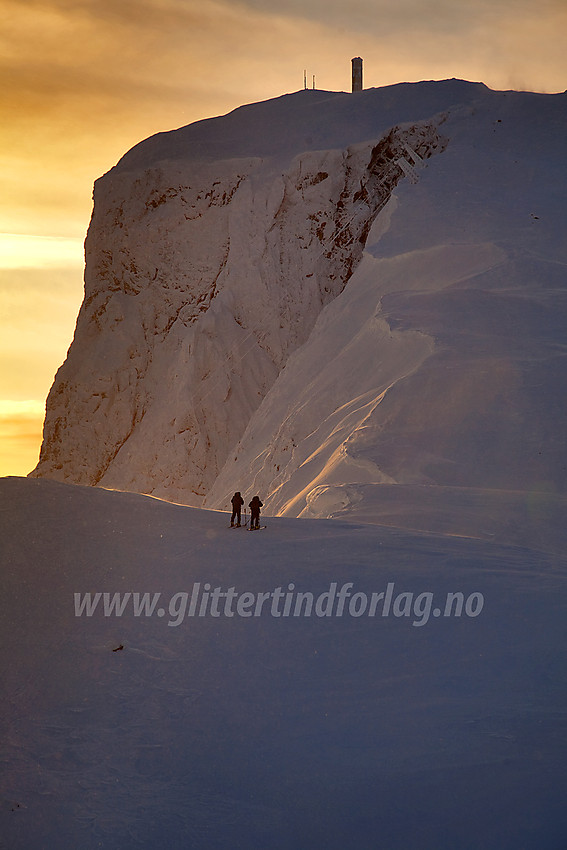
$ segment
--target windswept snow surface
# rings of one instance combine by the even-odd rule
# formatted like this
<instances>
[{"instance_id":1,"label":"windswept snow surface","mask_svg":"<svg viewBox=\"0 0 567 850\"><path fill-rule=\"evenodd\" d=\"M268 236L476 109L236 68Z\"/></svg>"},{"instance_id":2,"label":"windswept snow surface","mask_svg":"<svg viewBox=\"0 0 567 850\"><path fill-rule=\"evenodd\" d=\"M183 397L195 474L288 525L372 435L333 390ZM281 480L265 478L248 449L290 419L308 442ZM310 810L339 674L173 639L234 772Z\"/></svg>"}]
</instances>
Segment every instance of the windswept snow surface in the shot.
<instances>
[{"instance_id":1,"label":"windswept snow surface","mask_svg":"<svg viewBox=\"0 0 567 850\"><path fill-rule=\"evenodd\" d=\"M351 522L269 518L267 532L229 531L227 514L179 506L142 496L32 479L1 479L0 484L2 539L2 764L0 846L14 850L119 850L213 850L308 850L408 850L564 850L567 838L565 555L438 534L422 534ZM102 600L92 615L75 616L75 593L83 605L86 594L160 594L151 616L134 614L130 595L121 616L104 616ZM285 614L286 595L273 610L273 596L251 617L260 598L279 589L284 594L311 593L328 616ZM349 591L342 617L323 605L333 584ZM386 593L391 586L391 606L376 602L376 616L354 616L373 593ZM201 607L204 591L239 594L229 607ZM460 616L443 616L447 594L461 592L466 603ZM184 592L189 598L197 582L201 593L194 617L180 615Z\"/></svg>"}]
</instances>

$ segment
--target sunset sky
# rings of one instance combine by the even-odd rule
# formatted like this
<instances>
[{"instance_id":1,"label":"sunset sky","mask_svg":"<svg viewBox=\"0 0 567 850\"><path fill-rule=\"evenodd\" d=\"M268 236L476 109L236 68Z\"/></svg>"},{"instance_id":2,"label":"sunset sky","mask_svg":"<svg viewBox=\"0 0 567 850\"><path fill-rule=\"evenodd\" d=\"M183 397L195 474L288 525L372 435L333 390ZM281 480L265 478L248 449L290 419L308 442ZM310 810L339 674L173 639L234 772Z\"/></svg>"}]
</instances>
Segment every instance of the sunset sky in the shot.
<instances>
[{"instance_id":1,"label":"sunset sky","mask_svg":"<svg viewBox=\"0 0 567 850\"><path fill-rule=\"evenodd\" d=\"M484 82L492 88L556 92L567 89L567 1L561 0L250 0L236 3L217 0L0 0L0 359L0 475L25 475L34 467L38 456L45 398L72 339L76 315L82 298L82 246L91 213L92 185L126 150L151 134L227 112L243 104L302 89L305 68L310 87L315 74L317 89L350 90L350 58L363 56L365 87L426 79L459 78Z\"/></svg>"}]
</instances>

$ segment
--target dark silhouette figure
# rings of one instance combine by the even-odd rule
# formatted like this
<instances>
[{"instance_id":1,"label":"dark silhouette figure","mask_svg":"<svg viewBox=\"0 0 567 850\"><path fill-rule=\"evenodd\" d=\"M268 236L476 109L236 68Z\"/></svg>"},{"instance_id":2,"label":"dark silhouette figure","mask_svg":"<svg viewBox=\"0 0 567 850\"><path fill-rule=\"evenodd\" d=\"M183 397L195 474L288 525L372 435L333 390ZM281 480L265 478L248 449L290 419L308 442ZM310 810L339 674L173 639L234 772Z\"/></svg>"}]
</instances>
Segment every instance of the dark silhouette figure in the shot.
<instances>
[{"instance_id":1,"label":"dark silhouette figure","mask_svg":"<svg viewBox=\"0 0 567 850\"><path fill-rule=\"evenodd\" d=\"M250 530L259 528L260 513L260 509L263 505L258 496L254 496L252 500L249 504L250 512Z\"/></svg>"},{"instance_id":2,"label":"dark silhouette figure","mask_svg":"<svg viewBox=\"0 0 567 850\"><path fill-rule=\"evenodd\" d=\"M240 493L237 490L231 500L232 508L231 527L235 525L235 517L237 521L236 524L237 528L241 526L241 509L244 504L244 501Z\"/></svg>"}]
</instances>

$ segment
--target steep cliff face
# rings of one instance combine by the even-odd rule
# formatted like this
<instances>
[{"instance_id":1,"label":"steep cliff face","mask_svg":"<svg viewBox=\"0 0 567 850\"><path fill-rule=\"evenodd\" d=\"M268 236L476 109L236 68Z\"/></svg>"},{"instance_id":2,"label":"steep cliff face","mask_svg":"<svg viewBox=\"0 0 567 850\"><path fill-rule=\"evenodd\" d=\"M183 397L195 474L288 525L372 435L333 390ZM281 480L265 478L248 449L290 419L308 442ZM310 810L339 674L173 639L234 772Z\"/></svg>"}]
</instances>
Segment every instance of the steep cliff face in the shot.
<instances>
[{"instance_id":1,"label":"steep cliff face","mask_svg":"<svg viewBox=\"0 0 567 850\"><path fill-rule=\"evenodd\" d=\"M308 152L295 157L284 174L274 172L272 162L256 158L190 163L176 160L138 171L112 171L96 184L94 211L86 242L85 296L71 349L49 395L41 459L35 474L76 482L152 493L186 503L201 504L262 399L293 352L306 341L322 308L342 292L361 258L371 224L409 168L408 147L416 163L442 151L447 143L439 131L442 118L391 129L382 139L343 150Z\"/></svg>"},{"instance_id":2,"label":"steep cliff face","mask_svg":"<svg viewBox=\"0 0 567 850\"><path fill-rule=\"evenodd\" d=\"M391 488L403 488L404 501L429 529L443 516L451 533L471 534L490 527L495 503L524 504L518 494L565 492L567 483L564 431L567 374L564 367L567 319L566 96L490 91L482 85L445 81L371 90L352 95L300 92L142 142L96 184L93 216L86 242L85 295L73 343L48 398L41 459L33 475L154 494L181 503L226 509L232 491L260 492L269 513L321 517L339 514L388 521L393 503L401 525L405 508Z\"/></svg>"}]
</instances>

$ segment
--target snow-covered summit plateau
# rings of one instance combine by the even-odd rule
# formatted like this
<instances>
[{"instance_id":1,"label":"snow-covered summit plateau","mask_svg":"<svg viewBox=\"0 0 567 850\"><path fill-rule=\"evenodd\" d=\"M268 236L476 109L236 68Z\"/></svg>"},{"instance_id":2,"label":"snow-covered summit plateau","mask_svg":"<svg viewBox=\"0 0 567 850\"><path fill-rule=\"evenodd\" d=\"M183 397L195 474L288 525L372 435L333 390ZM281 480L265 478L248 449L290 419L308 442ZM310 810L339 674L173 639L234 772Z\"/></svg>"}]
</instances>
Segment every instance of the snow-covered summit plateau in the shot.
<instances>
[{"instance_id":1,"label":"snow-covered summit plateau","mask_svg":"<svg viewBox=\"0 0 567 850\"><path fill-rule=\"evenodd\" d=\"M398 494L428 530L433 516L445 518L443 531L480 536L501 533L489 523L523 503L566 493L565 447L567 278L567 96L492 91L482 85L452 80L393 86L350 94L304 90L150 138L129 151L95 186L93 215L86 242L85 296L72 345L49 393L41 458L33 476L152 494L188 505L224 508L233 490L261 492L268 514L315 517L338 515L404 525Z\"/></svg>"}]
</instances>

